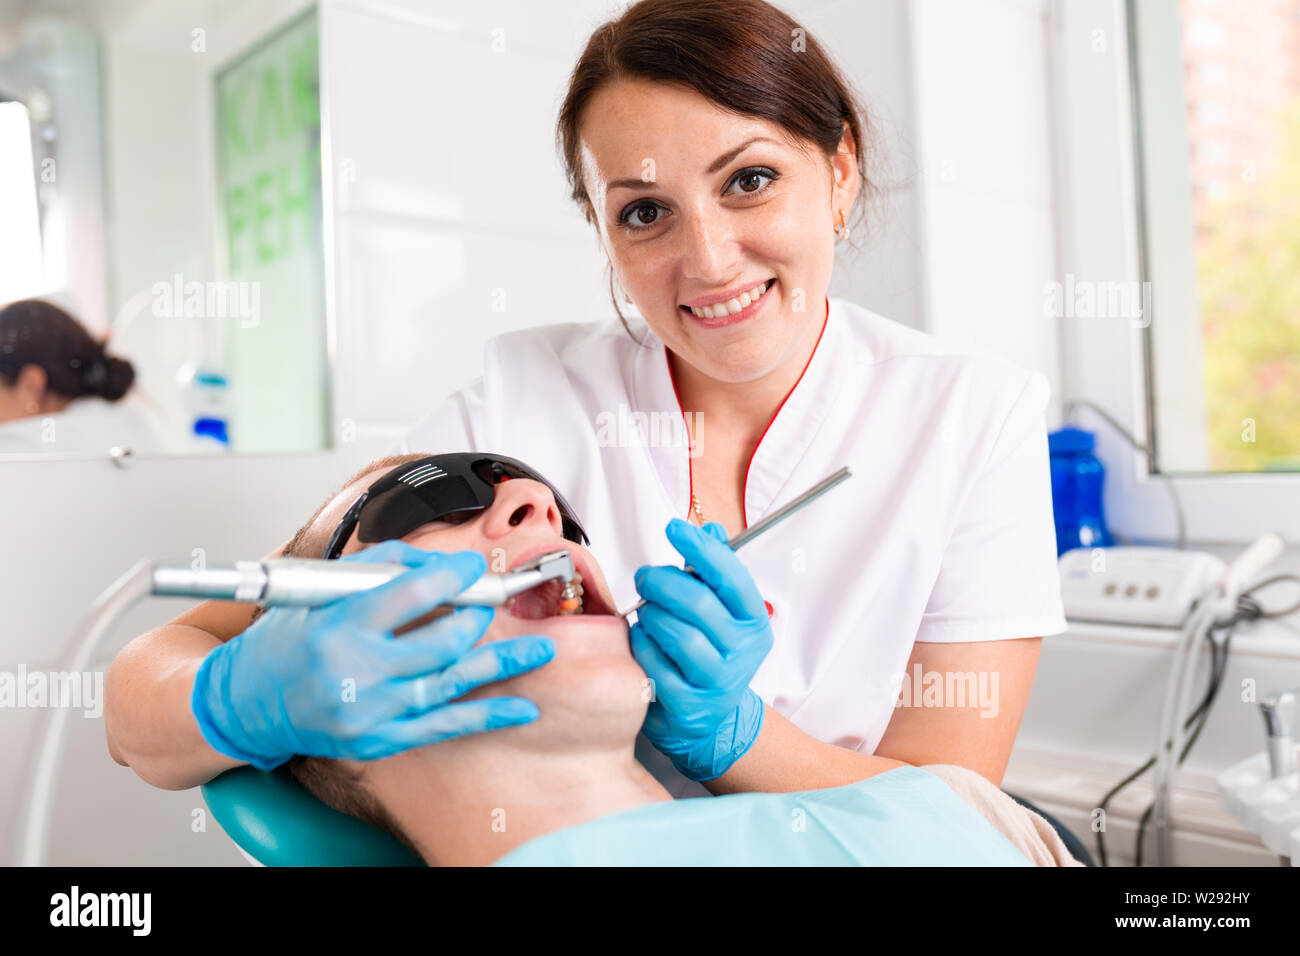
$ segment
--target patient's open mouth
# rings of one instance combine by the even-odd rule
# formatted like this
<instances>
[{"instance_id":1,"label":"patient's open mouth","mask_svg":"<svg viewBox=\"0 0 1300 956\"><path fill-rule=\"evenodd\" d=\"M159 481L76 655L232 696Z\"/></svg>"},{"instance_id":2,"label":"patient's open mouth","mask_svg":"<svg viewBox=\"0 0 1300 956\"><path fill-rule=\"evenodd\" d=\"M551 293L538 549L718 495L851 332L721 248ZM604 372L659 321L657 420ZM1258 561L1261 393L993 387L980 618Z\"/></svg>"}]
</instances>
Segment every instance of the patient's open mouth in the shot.
<instances>
[{"instance_id":1,"label":"patient's open mouth","mask_svg":"<svg viewBox=\"0 0 1300 956\"><path fill-rule=\"evenodd\" d=\"M545 582L512 598L505 606L506 612L515 618L531 620L580 614L585 615L612 615L616 612L606 603L595 587L584 589L582 571L585 565L582 555L571 551L575 569L574 588L565 596L566 582L554 579ZM575 609L571 603L566 606L566 598L581 602Z\"/></svg>"},{"instance_id":2,"label":"patient's open mouth","mask_svg":"<svg viewBox=\"0 0 1300 956\"><path fill-rule=\"evenodd\" d=\"M564 581L550 580L516 596L506 604L505 609L513 617L529 620L534 620L565 615L563 605ZM595 590L584 590L581 586L581 574L577 578L581 604L580 609L574 613L589 615L610 615L614 613Z\"/></svg>"}]
</instances>

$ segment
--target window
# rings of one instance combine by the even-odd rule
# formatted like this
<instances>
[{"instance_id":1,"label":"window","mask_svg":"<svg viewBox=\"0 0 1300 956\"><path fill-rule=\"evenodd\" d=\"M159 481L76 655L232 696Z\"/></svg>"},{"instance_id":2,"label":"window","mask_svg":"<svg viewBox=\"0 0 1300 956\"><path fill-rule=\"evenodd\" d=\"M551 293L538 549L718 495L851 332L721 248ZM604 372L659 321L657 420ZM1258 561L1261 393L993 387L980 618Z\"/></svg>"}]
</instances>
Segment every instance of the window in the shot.
<instances>
[{"instance_id":1,"label":"window","mask_svg":"<svg viewBox=\"0 0 1300 956\"><path fill-rule=\"evenodd\" d=\"M1227 0L1149 4L1129 2L1136 84L1133 102L1140 175L1137 185L1144 279L1150 283L1152 310L1145 338L1153 471L1169 474L1228 474L1300 471L1300 0L1245 5Z\"/></svg>"},{"instance_id":2,"label":"window","mask_svg":"<svg viewBox=\"0 0 1300 956\"><path fill-rule=\"evenodd\" d=\"M27 108L18 101L0 101L0 210L4 211L0 218L0 303L36 295L44 290L36 179L33 163L30 120Z\"/></svg>"},{"instance_id":3,"label":"window","mask_svg":"<svg viewBox=\"0 0 1300 956\"><path fill-rule=\"evenodd\" d=\"M1229 222L1230 254L1215 270L1205 251L1225 227L1197 212L1213 202L1232 204L1247 184L1257 197L1273 186L1295 212L1300 165L1280 151L1271 154L1282 177L1270 180L1263 154L1243 158L1241 146L1258 114L1257 102L1295 79L1296 63L1281 53L1296 50L1297 0L1235 5L1222 23L1224 60L1193 63L1184 50L1183 21L1190 14L1219 15L1231 5L1217 0L1066 0L1050 4L1051 104L1055 124L1059 281L1137 289L1140 310L1066 315L1061 319L1062 402L1076 402L1070 420L1096 433L1098 456L1106 467L1105 504L1108 527L1131 543L1173 545L1185 529L1185 542L1247 543L1272 530L1300 544L1300 471L1295 390L1300 387L1296 275L1296 233L1277 209L1257 200ZM1239 284L1232 302L1252 294L1246 320L1213 328L1210 318L1226 295L1211 281ZM1251 46L1240 38L1260 34L1257 18L1277 13L1276 32L1284 42ZM1208 99L1223 103L1223 123L1197 130L1197 104ZM1215 180L1193 182L1193 168L1217 151L1224 166ZM1254 85L1233 80L1242 71L1266 78ZM1114 424L1154 451L1136 451ZM1294 121L1279 132L1283 141L1294 134ZM1278 313L1292 317L1283 325L1267 318ZM1225 328L1242 339L1215 338ZM1204 77L1230 88L1218 92Z\"/></svg>"}]
</instances>

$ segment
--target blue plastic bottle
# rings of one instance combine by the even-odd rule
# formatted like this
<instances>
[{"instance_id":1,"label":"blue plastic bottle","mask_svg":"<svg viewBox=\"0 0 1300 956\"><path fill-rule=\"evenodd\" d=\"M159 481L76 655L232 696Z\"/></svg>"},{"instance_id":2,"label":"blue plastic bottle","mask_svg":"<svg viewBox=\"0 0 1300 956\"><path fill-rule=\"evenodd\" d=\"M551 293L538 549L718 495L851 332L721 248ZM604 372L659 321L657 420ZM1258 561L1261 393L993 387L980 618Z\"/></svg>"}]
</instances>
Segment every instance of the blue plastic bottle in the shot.
<instances>
[{"instance_id":1,"label":"blue plastic bottle","mask_svg":"<svg viewBox=\"0 0 1300 956\"><path fill-rule=\"evenodd\" d=\"M1058 555L1075 548L1104 547L1113 545L1113 540L1106 528L1103 513L1104 466L1094 455L1095 434L1082 429L1068 426L1049 434L1049 448L1052 494Z\"/></svg>"}]
</instances>

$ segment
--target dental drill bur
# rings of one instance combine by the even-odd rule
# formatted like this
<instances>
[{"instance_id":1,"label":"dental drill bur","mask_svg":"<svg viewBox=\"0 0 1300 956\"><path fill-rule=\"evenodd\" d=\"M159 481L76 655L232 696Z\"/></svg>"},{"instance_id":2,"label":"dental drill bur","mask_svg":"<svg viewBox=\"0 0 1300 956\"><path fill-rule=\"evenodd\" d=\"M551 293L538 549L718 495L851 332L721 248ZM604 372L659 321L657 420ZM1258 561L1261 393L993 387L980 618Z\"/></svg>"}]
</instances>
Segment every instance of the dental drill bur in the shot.
<instances>
[{"instance_id":1,"label":"dental drill bur","mask_svg":"<svg viewBox=\"0 0 1300 956\"><path fill-rule=\"evenodd\" d=\"M731 538L727 543L733 551L796 512L852 474L846 465L778 510ZM617 616L625 618L645 604L647 600L643 599ZM682 569L689 573L693 573L694 569L688 565Z\"/></svg>"},{"instance_id":2,"label":"dental drill bur","mask_svg":"<svg viewBox=\"0 0 1300 956\"><path fill-rule=\"evenodd\" d=\"M560 595L560 615L566 615L580 613L582 608L584 590L580 573L575 572L574 576L566 580Z\"/></svg>"}]
</instances>

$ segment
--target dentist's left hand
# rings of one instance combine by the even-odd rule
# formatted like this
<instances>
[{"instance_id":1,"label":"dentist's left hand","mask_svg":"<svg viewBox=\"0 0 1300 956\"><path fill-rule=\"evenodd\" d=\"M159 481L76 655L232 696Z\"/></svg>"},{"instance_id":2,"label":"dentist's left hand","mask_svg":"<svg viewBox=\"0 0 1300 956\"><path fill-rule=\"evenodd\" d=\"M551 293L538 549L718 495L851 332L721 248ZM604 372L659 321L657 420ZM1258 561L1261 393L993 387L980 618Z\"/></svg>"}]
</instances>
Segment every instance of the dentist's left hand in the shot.
<instances>
[{"instance_id":1,"label":"dentist's left hand","mask_svg":"<svg viewBox=\"0 0 1300 956\"><path fill-rule=\"evenodd\" d=\"M296 755L369 760L454 737L530 722L539 715L535 704L521 697L493 697L461 703L454 700L477 687L534 669L554 658L555 644L548 638L531 635L475 646L493 619L492 607L463 607L395 637L391 633L472 584L486 571L486 561L478 552L429 553L394 539L339 559L404 564L412 569L382 585L317 608L272 608L236 637L210 651L198 670L191 699L192 711L207 742L219 752L268 770Z\"/></svg>"},{"instance_id":2,"label":"dentist's left hand","mask_svg":"<svg viewBox=\"0 0 1300 956\"><path fill-rule=\"evenodd\" d=\"M667 525L666 535L695 573L668 566L642 566L635 575L635 587L647 603L639 609L637 623L630 628L631 651L656 688L642 730L652 744L671 759L678 771L692 780L707 781L722 775L754 744L763 723L764 703L748 685L774 643L764 602L751 575L728 545L726 530L715 521L701 528L676 518Z\"/></svg>"}]
</instances>

